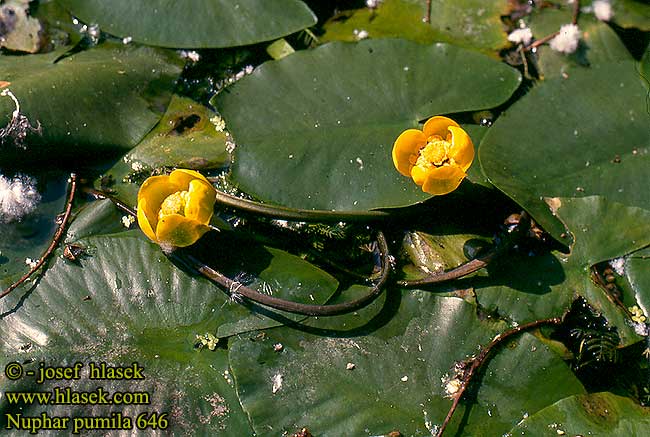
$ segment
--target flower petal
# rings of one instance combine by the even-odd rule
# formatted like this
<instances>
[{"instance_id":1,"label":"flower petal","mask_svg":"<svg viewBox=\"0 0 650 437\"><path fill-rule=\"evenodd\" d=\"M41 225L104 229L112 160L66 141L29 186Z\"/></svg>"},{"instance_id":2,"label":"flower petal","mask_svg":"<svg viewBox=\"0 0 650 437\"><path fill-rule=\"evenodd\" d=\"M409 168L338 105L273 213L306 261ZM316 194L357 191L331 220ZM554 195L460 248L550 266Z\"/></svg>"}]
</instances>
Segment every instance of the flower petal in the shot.
<instances>
[{"instance_id":1,"label":"flower petal","mask_svg":"<svg viewBox=\"0 0 650 437\"><path fill-rule=\"evenodd\" d=\"M215 201L216 200L215 191L211 184L205 182L199 179L194 179L189 184L189 194L187 203L185 207L185 216L204 224L208 224L213 214Z\"/></svg>"},{"instance_id":2,"label":"flower petal","mask_svg":"<svg viewBox=\"0 0 650 437\"><path fill-rule=\"evenodd\" d=\"M449 126L460 127L455 121L449 118L442 116L435 116L428 119L425 123L423 127L423 133L427 139L433 135L437 135L444 139L448 138L447 137L448 130Z\"/></svg>"},{"instance_id":3,"label":"flower petal","mask_svg":"<svg viewBox=\"0 0 650 437\"><path fill-rule=\"evenodd\" d=\"M138 201L137 212L137 216L138 224L141 229L149 239L153 241L157 241L155 233L145 212L147 209L146 205L147 203L147 198L142 198Z\"/></svg>"},{"instance_id":4,"label":"flower petal","mask_svg":"<svg viewBox=\"0 0 650 437\"><path fill-rule=\"evenodd\" d=\"M474 147L471 139L467 133L460 127L450 126L449 130L451 134L451 146L448 152L448 156L451 158L465 171L471 166L475 153Z\"/></svg>"},{"instance_id":5,"label":"flower petal","mask_svg":"<svg viewBox=\"0 0 650 437\"><path fill-rule=\"evenodd\" d=\"M195 220L176 214L171 214L163 217L159 222L156 231L157 240L159 244L177 247L185 247L193 244L204 234L210 229L208 226Z\"/></svg>"},{"instance_id":6,"label":"flower petal","mask_svg":"<svg viewBox=\"0 0 650 437\"><path fill-rule=\"evenodd\" d=\"M163 201L170 195L179 190L179 187L170 182L170 177L163 175L161 176L154 176L147 179L141 186L137 196L139 206L142 198L148 200L143 204L142 211L145 215L151 228L155 230L158 219L158 212ZM140 205L137 210L140 212Z\"/></svg>"},{"instance_id":7,"label":"flower petal","mask_svg":"<svg viewBox=\"0 0 650 437\"><path fill-rule=\"evenodd\" d=\"M447 194L457 188L466 175L464 171L457 165L446 165L441 167L433 167L427 172L427 176L422 186L422 190L430 194L437 195Z\"/></svg>"},{"instance_id":8,"label":"flower petal","mask_svg":"<svg viewBox=\"0 0 650 437\"><path fill-rule=\"evenodd\" d=\"M421 186L422 186L427 177L428 172L429 170L423 167L419 166L413 166L410 175L416 185Z\"/></svg>"},{"instance_id":9,"label":"flower petal","mask_svg":"<svg viewBox=\"0 0 650 437\"><path fill-rule=\"evenodd\" d=\"M210 185L209 181L200 173L196 171L184 169L175 169L169 176L171 182L181 187L183 191L187 191L189 188L190 181L197 179L201 180Z\"/></svg>"},{"instance_id":10,"label":"flower petal","mask_svg":"<svg viewBox=\"0 0 650 437\"><path fill-rule=\"evenodd\" d=\"M393 162L397 170L404 176L410 176L412 167L414 163L409 162L412 155L417 155L418 151L426 145L426 138L422 131L414 129L408 129L400 134L393 145L392 154Z\"/></svg>"}]
</instances>

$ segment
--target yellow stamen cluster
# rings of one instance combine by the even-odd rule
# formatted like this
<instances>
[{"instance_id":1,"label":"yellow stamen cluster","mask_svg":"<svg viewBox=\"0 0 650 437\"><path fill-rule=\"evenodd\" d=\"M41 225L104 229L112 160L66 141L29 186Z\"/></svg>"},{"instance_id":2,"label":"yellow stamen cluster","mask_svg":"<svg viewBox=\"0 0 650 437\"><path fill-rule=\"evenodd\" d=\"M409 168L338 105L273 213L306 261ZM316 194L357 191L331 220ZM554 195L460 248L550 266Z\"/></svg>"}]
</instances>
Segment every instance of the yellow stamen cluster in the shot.
<instances>
[{"instance_id":1,"label":"yellow stamen cluster","mask_svg":"<svg viewBox=\"0 0 650 437\"><path fill-rule=\"evenodd\" d=\"M161 205L158 215L159 220L162 220L163 217L168 215L175 214L185 216L185 210L189 197L189 191L180 191L172 194L165 198Z\"/></svg>"},{"instance_id":2,"label":"yellow stamen cluster","mask_svg":"<svg viewBox=\"0 0 650 437\"><path fill-rule=\"evenodd\" d=\"M427 144L423 148L419 150L419 154L416 158L415 165L421 166L425 168L429 168L433 166L440 167L444 164L449 161L448 152L451 145L448 141L443 140L437 135L429 138Z\"/></svg>"}]
</instances>

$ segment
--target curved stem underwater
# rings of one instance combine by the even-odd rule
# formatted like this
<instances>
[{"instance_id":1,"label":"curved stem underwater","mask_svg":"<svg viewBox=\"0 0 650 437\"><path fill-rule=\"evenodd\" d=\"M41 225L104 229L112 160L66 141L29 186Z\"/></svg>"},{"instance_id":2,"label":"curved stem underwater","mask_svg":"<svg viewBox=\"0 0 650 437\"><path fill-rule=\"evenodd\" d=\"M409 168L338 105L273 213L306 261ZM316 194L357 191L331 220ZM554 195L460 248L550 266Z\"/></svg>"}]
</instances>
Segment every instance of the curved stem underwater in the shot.
<instances>
[{"instance_id":1,"label":"curved stem underwater","mask_svg":"<svg viewBox=\"0 0 650 437\"><path fill-rule=\"evenodd\" d=\"M217 190L216 202L222 205L238 210L261 216L284 220L304 222L352 222L373 221L389 217L391 214L385 211L335 211L323 210L295 209L265 204L251 200L243 199L233 195Z\"/></svg>"},{"instance_id":2,"label":"curved stem underwater","mask_svg":"<svg viewBox=\"0 0 650 437\"><path fill-rule=\"evenodd\" d=\"M191 267L196 271L211 281L228 290L232 297L235 293L253 302L279 310L310 316L329 316L338 315L355 311L368 305L381 295L388 280L391 268L388 244L383 233L380 230L377 234L378 249L380 254L380 270L379 277L368 293L355 300L331 305L316 305L306 304L284 300L261 293L231 279L208 266L193 256L175 251L171 253L169 257ZM84 190L97 198L109 199L122 211L132 216L136 216L135 210L114 197L100 191L88 188Z\"/></svg>"},{"instance_id":3,"label":"curved stem underwater","mask_svg":"<svg viewBox=\"0 0 650 437\"><path fill-rule=\"evenodd\" d=\"M262 305L287 312L310 316L331 316L343 314L358 310L368 305L382 294L391 269L389 259L388 244L383 234L380 230L377 235L377 239L381 262L379 279L371 288L369 292L358 299L338 304L324 305L305 304L281 299L261 293L227 277L219 272L206 265L191 255L179 255L174 252L171 256L187 264L207 278L229 291L231 297L235 294Z\"/></svg>"}]
</instances>

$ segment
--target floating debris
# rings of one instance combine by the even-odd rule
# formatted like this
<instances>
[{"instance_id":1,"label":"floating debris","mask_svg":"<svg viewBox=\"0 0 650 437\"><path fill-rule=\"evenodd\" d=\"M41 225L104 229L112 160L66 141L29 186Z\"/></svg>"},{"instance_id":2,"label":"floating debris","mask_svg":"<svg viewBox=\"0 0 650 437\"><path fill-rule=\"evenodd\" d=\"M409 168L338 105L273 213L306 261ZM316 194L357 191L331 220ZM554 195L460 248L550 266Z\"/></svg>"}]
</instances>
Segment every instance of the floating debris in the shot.
<instances>
[{"instance_id":1,"label":"floating debris","mask_svg":"<svg viewBox=\"0 0 650 437\"><path fill-rule=\"evenodd\" d=\"M272 383L272 393L274 394L281 390L283 382L283 377L280 373L276 373L271 379Z\"/></svg>"}]
</instances>

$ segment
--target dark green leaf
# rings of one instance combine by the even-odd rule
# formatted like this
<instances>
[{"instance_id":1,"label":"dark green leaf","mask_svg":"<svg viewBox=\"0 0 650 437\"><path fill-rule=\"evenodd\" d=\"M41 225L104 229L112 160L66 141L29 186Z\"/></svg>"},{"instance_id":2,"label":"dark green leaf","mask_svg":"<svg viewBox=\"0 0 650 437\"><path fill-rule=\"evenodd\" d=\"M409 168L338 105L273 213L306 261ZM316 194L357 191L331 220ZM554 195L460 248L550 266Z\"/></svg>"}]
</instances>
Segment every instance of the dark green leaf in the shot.
<instances>
[{"instance_id":1,"label":"dark green leaf","mask_svg":"<svg viewBox=\"0 0 650 437\"><path fill-rule=\"evenodd\" d=\"M600 195L611 201L650 210L650 193L645 184L650 166L650 131L647 127L650 118L646 105L646 92L633 61L613 63L602 63L590 69L572 69L566 79L559 77L544 81L502 115L490 129L481 144L479 154L483 170L492 183L525 208L545 230L567 245L568 240L560 235L566 230L542 198ZM580 230L570 229L575 233Z\"/></svg>"},{"instance_id":2,"label":"dark green leaf","mask_svg":"<svg viewBox=\"0 0 650 437\"><path fill-rule=\"evenodd\" d=\"M632 400L607 392L573 396L562 400L538 413L526 418L511 431L512 435L546 436L569 435L604 435L614 437L625 437L645 434L650 426L650 415L648 409L641 407Z\"/></svg>"},{"instance_id":3,"label":"dark green leaf","mask_svg":"<svg viewBox=\"0 0 650 437\"><path fill-rule=\"evenodd\" d=\"M0 57L0 69L3 73L2 79L12 83L9 87L21 103L21 110L35 126L40 121L43 136L32 134L27 138L28 152L5 146L0 159L0 163L27 165L35 161L55 161L65 159L77 159L81 156L97 159L97 153L131 148L156 124L165 108L180 70L179 61L170 57L167 52L144 47L116 47L108 45L95 48L68 56L57 61L63 51L40 55ZM15 109L11 99L0 97L0 124L6 125Z\"/></svg>"},{"instance_id":4,"label":"dark green leaf","mask_svg":"<svg viewBox=\"0 0 650 437\"><path fill-rule=\"evenodd\" d=\"M316 17L302 1L294 0L277 0L269 1L241 0L234 2L227 0L211 0L207 1L179 0L172 3L164 0L114 0L110 2L99 0L57 0L76 16L88 23L98 23L103 31L122 37L130 37L137 42L157 46L183 48L209 48L239 46L275 39L299 31L316 23Z\"/></svg>"},{"instance_id":5,"label":"dark green leaf","mask_svg":"<svg viewBox=\"0 0 650 437\"><path fill-rule=\"evenodd\" d=\"M425 292L409 291L399 299L399 312L382 326L368 326L363 336L355 335L355 331L329 331L327 336L318 336L285 328L270 331L252 341L246 338L237 341L230 347L230 361L240 398L256 432L263 433L272 427L274 433L293 432L306 425L315 436L384 435L397 428L403 435L428 436L440 425L451 404L444 390L455 363L476 353L480 344L487 344L499 328L495 325L477 320L473 306L454 298L436 298ZM450 435L501 435L519 421L525 412L534 412L562 398L567 393L583 393L583 388L559 357L531 335L524 335L496 354L487 366L475 396L461 404L449 431ZM284 345L281 353L273 350L276 343ZM355 316L349 315L344 317L353 324Z\"/></svg>"},{"instance_id":6,"label":"dark green leaf","mask_svg":"<svg viewBox=\"0 0 650 437\"><path fill-rule=\"evenodd\" d=\"M375 10L367 8L346 12L331 19L324 25L326 32L322 39L326 41L340 40L351 41L359 40L359 31L366 31L371 38L398 37L422 43L430 43L436 41L452 42L460 46L482 50L499 50L509 45L500 16L507 14L509 7L504 0L432 0L431 5L431 24L422 21L426 15L426 2L415 0L383 0Z\"/></svg>"},{"instance_id":7,"label":"dark green leaf","mask_svg":"<svg viewBox=\"0 0 650 437\"><path fill-rule=\"evenodd\" d=\"M517 71L482 55L443 44L422 46L406 40L367 40L356 44L331 43L310 51L298 52L279 61L267 62L249 76L217 95L213 102L223 115L237 145L232 180L244 191L264 201L297 208L312 208L328 210L363 210L411 205L431 197L395 170L391 158L392 144L402 131L433 115L489 108L503 103L518 86L521 77Z\"/></svg>"}]
</instances>

